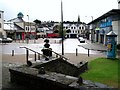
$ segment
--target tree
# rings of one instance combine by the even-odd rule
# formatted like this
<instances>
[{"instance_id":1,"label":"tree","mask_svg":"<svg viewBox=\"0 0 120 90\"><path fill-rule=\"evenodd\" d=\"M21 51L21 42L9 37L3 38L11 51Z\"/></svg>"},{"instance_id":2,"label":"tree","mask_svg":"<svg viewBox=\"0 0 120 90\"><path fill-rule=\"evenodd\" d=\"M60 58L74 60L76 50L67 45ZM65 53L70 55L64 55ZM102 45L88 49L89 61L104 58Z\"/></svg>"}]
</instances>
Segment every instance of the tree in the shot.
<instances>
[{"instance_id":1,"label":"tree","mask_svg":"<svg viewBox=\"0 0 120 90\"><path fill-rule=\"evenodd\" d=\"M32 22L34 22L38 25L42 24L41 23L41 21L37 19Z\"/></svg>"},{"instance_id":2,"label":"tree","mask_svg":"<svg viewBox=\"0 0 120 90\"><path fill-rule=\"evenodd\" d=\"M70 33L72 31L69 29L65 31L67 32L65 33Z\"/></svg>"},{"instance_id":3,"label":"tree","mask_svg":"<svg viewBox=\"0 0 120 90\"><path fill-rule=\"evenodd\" d=\"M59 25L58 28L60 37L62 37L62 32L61 25ZM66 34L66 30L64 28L63 33L63 38L64 38Z\"/></svg>"}]
</instances>

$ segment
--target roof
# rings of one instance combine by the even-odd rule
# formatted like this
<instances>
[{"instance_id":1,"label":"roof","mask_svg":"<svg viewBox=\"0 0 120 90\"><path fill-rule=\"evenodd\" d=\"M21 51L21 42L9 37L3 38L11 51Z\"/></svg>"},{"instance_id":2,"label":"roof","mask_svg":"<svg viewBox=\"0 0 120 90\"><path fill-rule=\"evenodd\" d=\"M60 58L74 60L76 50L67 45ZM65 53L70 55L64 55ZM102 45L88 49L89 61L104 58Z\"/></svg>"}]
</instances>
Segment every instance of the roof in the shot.
<instances>
[{"instance_id":1,"label":"roof","mask_svg":"<svg viewBox=\"0 0 120 90\"><path fill-rule=\"evenodd\" d=\"M1 10L0 10L0 12L5 12Z\"/></svg>"},{"instance_id":2,"label":"roof","mask_svg":"<svg viewBox=\"0 0 120 90\"><path fill-rule=\"evenodd\" d=\"M35 26L35 23L33 22L25 22L23 23L27 26L30 25L31 26Z\"/></svg>"},{"instance_id":3,"label":"roof","mask_svg":"<svg viewBox=\"0 0 120 90\"><path fill-rule=\"evenodd\" d=\"M112 31L108 33L107 36L116 36L118 35L114 32Z\"/></svg>"},{"instance_id":4,"label":"roof","mask_svg":"<svg viewBox=\"0 0 120 90\"><path fill-rule=\"evenodd\" d=\"M14 18L7 21L8 22L23 22L25 21L21 18Z\"/></svg>"},{"instance_id":5,"label":"roof","mask_svg":"<svg viewBox=\"0 0 120 90\"><path fill-rule=\"evenodd\" d=\"M86 24L84 22L80 22L72 21L64 21L63 24Z\"/></svg>"},{"instance_id":6,"label":"roof","mask_svg":"<svg viewBox=\"0 0 120 90\"><path fill-rule=\"evenodd\" d=\"M94 20L88 23L88 25L98 21L103 19L109 16L113 15L120 14L120 9L114 9L110 10L110 11L106 13Z\"/></svg>"}]
</instances>

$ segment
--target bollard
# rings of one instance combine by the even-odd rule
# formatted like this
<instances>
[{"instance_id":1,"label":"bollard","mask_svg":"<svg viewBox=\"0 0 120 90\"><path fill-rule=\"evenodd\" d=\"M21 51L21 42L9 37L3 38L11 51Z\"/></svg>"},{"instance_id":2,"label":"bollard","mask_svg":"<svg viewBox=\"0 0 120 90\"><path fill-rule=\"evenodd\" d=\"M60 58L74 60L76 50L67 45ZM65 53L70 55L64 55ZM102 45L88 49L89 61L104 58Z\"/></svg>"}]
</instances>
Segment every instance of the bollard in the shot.
<instances>
[{"instance_id":1,"label":"bollard","mask_svg":"<svg viewBox=\"0 0 120 90\"><path fill-rule=\"evenodd\" d=\"M36 52L35 54L35 62L36 60Z\"/></svg>"},{"instance_id":2,"label":"bollard","mask_svg":"<svg viewBox=\"0 0 120 90\"><path fill-rule=\"evenodd\" d=\"M28 49L26 49L26 62L28 62L28 59L29 53Z\"/></svg>"},{"instance_id":3,"label":"bollard","mask_svg":"<svg viewBox=\"0 0 120 90\"><path fill-rule=\"evenodd\" d=\"M14 56L14 50L12 50L12 56Z\"/></svg>"},{"instance_id":4,"label":"bollard","mask_svg":"<svg viewBox=\"0 0 120 90\"><path fill-rule=\"evenodd\" d=\"M89 56L89 48L88 50L88 58Z\"/></svg>"},{"instance_id":5,"label":"bollard","mask_svg":"<svg viewBox=\"0 0 120 90\"><path fill-rule=\"evenodd\" d=\"M76 47L76 56L78 56L78 49Z\"/></svg>"}]
</instances>

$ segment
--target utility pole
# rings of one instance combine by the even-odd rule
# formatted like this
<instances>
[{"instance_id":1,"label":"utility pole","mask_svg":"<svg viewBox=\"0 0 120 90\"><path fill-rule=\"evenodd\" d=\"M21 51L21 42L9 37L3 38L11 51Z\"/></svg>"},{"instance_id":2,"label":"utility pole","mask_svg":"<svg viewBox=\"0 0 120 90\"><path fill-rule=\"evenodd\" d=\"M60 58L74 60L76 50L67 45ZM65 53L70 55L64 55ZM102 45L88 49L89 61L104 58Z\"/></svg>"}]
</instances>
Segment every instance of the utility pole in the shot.
<instances>
[{"instance_id":1,"label":"utility pole","mask_svg":"<svg viewBox=\"0 0 120 90\"><path fill-rule=\"evenodd\" d=\"M62 0L61 1L61 24L62 36L62 55L64 55L64 41L63 28L63 9Z\"/></svg>"}]
</instances>

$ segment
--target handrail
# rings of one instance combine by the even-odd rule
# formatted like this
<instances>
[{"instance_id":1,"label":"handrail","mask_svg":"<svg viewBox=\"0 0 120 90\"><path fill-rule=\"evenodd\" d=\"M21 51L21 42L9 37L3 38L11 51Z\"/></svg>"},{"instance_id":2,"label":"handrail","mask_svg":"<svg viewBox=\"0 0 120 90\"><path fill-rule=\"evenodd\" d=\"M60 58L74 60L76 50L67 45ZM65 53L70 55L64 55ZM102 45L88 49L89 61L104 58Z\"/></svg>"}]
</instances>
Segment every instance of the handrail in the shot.
<instances>
[{"instance_id":1,"label":"handrail","mask_svg":"<svg viewBox=\"0 0 120 90\"><path fill-rule=\"evenodd\" d=\"M29 50L35 53L35 62L36 60L36 52L38 54L38 58L40 61L40 55L44 56L47 61L48 59L48 57L47 56L40 53L29 48L25 47L19 47L21 48L25 48L26 50L26 62L28 62L28 58L29 54L28 50Z\"/></svg>"},{"instance_id":2,"label":"handrail","mask_svg":"<svg viewBox=\"0 0 120 90\"><path fill-rule=\"evenodd\" d=\"M27 47L19 47L21 48L25 48L26 50L26 60L28 63L28 50L29 50L35 53L35 62L36 60L36 53L39 55L41 55L45 57L47 59L49 58L45 55L38 52ZM57 53L58 52L53 51L49 48L45 48L49 50L58 56L61 56L59 57L66 59L64 60L68 60L68 58L64 57L64 56ZM40 60L40 57L39 58Z\"/></svg>"},{"instance_id":3,"label":"handrail","mask_svg":"<svg viewBox=\"0 0 120 90\"><path fill-rule=\"evenodd\" d=\"M40 55L44 55L36 51L26 47L19 47L22 48L26 48L27 49ZM43 56L48 57L46 55Z\"/></svg>"},{"instance_id":4,"label":"handrail","mask_svg":"<svg viewBox=\"0 0 120 90\"><path fill-rule=\"evenodd\" d=\"M48 49L52 52L56 54L57 55L58 55L66 60L67 60L69 59L63 56L63 55L57 53L57 52L50 50L52 49L46 48Z\"/></svg>"}]
</instances>

